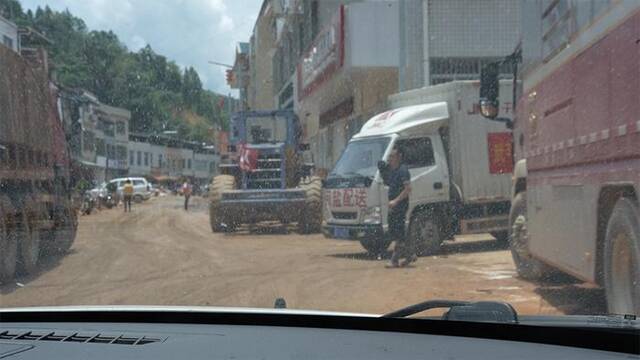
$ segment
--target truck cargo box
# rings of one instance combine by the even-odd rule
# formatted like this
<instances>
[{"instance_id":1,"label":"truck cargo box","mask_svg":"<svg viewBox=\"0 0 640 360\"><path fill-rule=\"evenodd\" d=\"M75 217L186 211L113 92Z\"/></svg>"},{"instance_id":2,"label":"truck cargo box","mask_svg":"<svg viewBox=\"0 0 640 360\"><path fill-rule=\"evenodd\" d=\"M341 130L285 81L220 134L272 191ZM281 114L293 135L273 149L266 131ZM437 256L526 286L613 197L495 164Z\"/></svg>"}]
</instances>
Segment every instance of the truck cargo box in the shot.
<instances>
[{"instance_id":1,"label":"truck cargo box","mask_svg":"<svg viewBox=\"0 0 640 360\"><path fill-rule=\"evenodd\" d=\"M449 116L448 125L449 170L452 182L460 188L465 203L506 200L510 199L511 176L513 164L512 157L512 133L504 123L487 120L480 115L478 101L479 81L456 81L448 83L403 92L389 97L389 108L393 109L407 106L443 102L447 103ZM510 81L500 81L500 100L501 114L507 117L512 117L512 85Z\"/></svg>"}]
</instances>

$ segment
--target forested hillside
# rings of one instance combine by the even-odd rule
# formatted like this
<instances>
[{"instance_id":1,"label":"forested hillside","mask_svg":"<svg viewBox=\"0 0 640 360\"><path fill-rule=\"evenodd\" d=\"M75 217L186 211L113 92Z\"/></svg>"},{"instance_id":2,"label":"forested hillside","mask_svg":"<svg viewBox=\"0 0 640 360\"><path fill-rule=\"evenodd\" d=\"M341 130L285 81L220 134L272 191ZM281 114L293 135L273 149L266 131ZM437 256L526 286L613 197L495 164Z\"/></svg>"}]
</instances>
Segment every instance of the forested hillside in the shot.
<instances>
[{"instance_id":1,"label":"forested hillside","mask_svg":"<svg viewBox=\"0 0 640 360\"><path fill-rule=\"evenodd\" d=\"M157 53L148 45L136 52L129 51L112 31L90 31L83 20L66 11L58 12L48 7L25 11L18 0L0 0L0 14L23 27L31 27L51 40L51 44L46 44L59 82L64 86L87 89L96 95L104 103L128 109L132 112L131 131L148 133L176 129L181 137L197 141L210 141L211 128L220 126L226 128L226 106L222 106L221 95L203 89L201 80L193 67L182 69L173 61Z\"/></svg>"}]
</instances>

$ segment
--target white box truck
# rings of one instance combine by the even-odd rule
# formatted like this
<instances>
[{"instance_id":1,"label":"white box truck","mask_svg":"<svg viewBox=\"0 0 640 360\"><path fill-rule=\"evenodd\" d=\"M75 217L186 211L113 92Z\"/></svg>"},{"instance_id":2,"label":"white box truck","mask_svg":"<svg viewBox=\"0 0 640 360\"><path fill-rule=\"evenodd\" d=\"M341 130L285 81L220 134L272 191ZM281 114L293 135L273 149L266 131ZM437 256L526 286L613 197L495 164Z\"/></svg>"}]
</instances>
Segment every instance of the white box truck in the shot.
<instances>
[{"instance_id":1,"label":"white box truck","mask_svg":"<svg viewBox=\"0 0 640 360\"><path fill-rule=\"evenodd\" d=\"M510 191L513 162L511 131L506 124L487 120L480 115L477 99L479 81L457 81L395 94L389 97L390 110L375 116L365 123L360 132L351 139L333 169L323 183L323 233L326 237L359 241L368 252L378 255L387 249L391 241L387 234L388 187L384 185L377 166L379 160L385 160L395 146L405 148L404 163L410 168L412 189L407 217L407 236L412 236L423 255L437 252L443 240L450 239L457 234L490 233L500 241L507 241L508 217L510 206ZM500 83L502 114L510 113L512 83L505 81Z\"/></svg>"}]
</instances>

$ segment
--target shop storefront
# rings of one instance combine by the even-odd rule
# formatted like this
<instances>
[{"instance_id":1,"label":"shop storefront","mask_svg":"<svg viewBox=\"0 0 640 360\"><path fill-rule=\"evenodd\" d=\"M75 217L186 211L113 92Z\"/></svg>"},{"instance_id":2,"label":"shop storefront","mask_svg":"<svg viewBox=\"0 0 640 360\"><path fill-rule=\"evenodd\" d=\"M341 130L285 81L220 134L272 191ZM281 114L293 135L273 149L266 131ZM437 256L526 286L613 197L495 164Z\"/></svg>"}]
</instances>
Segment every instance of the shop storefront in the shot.
<instances>
[{"instance_id":1,"label":"shop storefront","mask_svg":"<svg viewBox=\"0 0 640 360\"><path fill-rule=\"evenodd\" d=\"M396 42L381 40L395 38L395 34L389 34L390 29L397 28L398 13L396 5L392 2L365 2L340 7L338 11L318 35L299 63L296 74L295 108L303 124L306 140L311 144L311 159L315 164L319 175L325 175L334 165L349 139L356 133L367 119L386 108L386 99L389 94L397 92L397 51L392 50ZM381 27L369 21L372 15L390 23ZM381 47L387 47L387 51L382 51Z\"/></svg>"}]
</instances>

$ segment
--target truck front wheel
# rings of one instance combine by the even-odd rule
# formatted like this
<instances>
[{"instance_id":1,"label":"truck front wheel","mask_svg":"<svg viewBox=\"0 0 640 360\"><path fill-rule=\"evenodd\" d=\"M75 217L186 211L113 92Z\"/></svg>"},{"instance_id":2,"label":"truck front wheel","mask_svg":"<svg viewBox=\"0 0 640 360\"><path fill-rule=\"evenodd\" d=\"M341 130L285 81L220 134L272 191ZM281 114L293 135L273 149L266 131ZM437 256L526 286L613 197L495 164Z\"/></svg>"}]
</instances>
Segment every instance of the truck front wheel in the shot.
<instances>
[{"instance_id":1,"label":"truck front wheel","mask_svg":"<svg viewBox=\"0 0 640 360\"><path fill-rule=\"evenodd\" d=\"M427 256L435 254L440 250L442 243L442 238L438 219L436 214L434 211L426 210L428 211L423 211L413 216L409 226L409 240L416 248L418 254Z\"/></svg>"},{"instance_id":2,"label":"truck front wheel","mask_svg":"<svg viewBox=\"0 0 640 360\"><path fill-rule=\"evenodd\" d=\"M545 278L551 273L551 269L537 259L533 258L529 251L528 243L529 239L527 224L527 215L526 192L522 192L517 194L512 203L509 219L510 228L509 245L516 268L518 274L521 278L529 280L537 280Z\"/></svg>"},{"instance_id":3,"label":"truck front wheel","mask_svg":"<svg viewBox=\"0 0 640 360\"><path fill-rule=\"evenodd\" d=\"M640 211L637 204L631 199L623 197L617 201L608 222L605 236L604 263L604 283L608 312L615 314L640 314Z\"/></svg>"},{"instance_id":4,"label":"truck front wheel","mask_svg":"<svg viewBox=\"0 0 640 360\"><path fill-rule=\"evenodd\" d=\"M233 230L233 223L226 224L225 214L223 214L220 208L220 204L222 197L222 193L236 189L236 184L235 177L230 175L220 175L215 177L210 187L210 192L209 196L210 198L209 209L210 225L213 233Z\"/></svg>"},{"instance_id":5,"label":"truck front wheel","mask_svg":"<svg viewBox=\"0 0 640 360\"><path fill-rule=\"evenodd\" d=\"M21 217L18 229L19 239L19 252L18 265L21 271L27 274L31 274L36 271L40 255L40 243L41 233L37 223L45 218L42 210L38 203L31 201L25 206L25 210Z\"/></svg>"},{"instance_id":6,"label":"truck front wheel","mask_svg":"<svg viewBox=\"0 0 640 360\"><path fill-rule=\"evenodd\" d=\"M320 177L311 177L309 181L300 185L301 189L305 190L305 205L298 222L298 233L305 234L316 233L321 231L322 213L322 185Z\"/></svg>"},{"instance_id":7,"label":"truck front wheel","mask_svg":"<svg viewBox=\"0 0 640 360\"><path fill-rule=\"evenodd\" d=\"M368 254L375 256L383 255L387 250L391 242L391 240L385 237L384 238L380 237L374 237L370 238L363 238L359 241Z\"/></svg>"}]
</instances>

